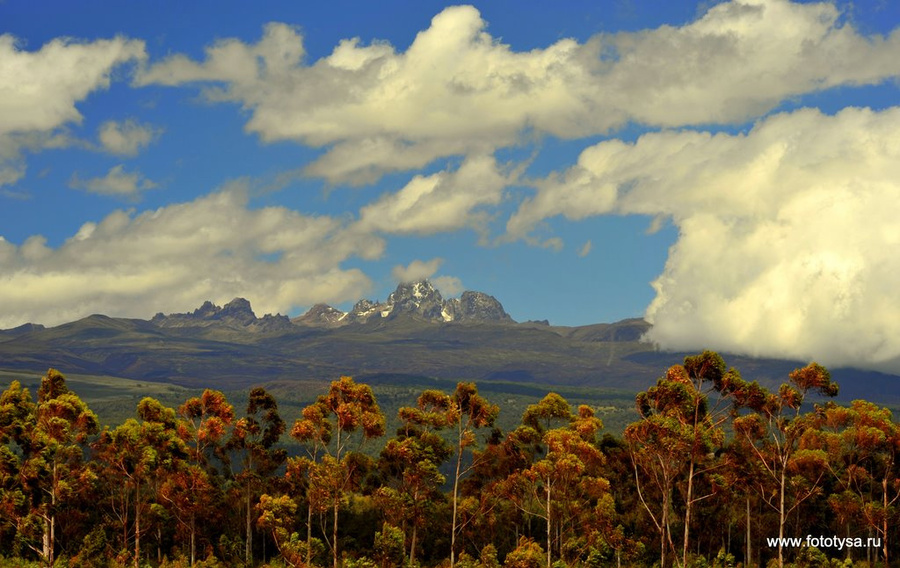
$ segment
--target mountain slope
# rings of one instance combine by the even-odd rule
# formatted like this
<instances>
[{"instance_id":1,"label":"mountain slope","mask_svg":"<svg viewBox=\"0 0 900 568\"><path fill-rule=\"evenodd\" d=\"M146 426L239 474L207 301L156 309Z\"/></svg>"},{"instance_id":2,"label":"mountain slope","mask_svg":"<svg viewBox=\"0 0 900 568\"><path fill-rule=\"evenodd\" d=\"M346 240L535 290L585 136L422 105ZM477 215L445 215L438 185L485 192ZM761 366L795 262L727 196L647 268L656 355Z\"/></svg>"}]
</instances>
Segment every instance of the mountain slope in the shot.
<instances>
[{"instance_id":1,"label":"mountain slope","mask_svg":"<svg viewBox=\"0 0 900 568\"><path fill-rule=\"evenodd\" d=\"M256 317L248 301L238 298L222 307L207 303L190 313L154 316L150 321L94 316L51 328L33 325L0 332L0 369L38 371L53 367L68 372L167 382L194 387L241 388L270 381L329 380L348 373L363 380L368 376L423 376L449 380L510 381L548 385L618 388L639 391L653 384L669 365L679 363L685 354L660 352L639 341L650 325L639 319L577 327L552 326L541 322L515 323L495 298L479 292L466 292L458 299L445 300L428 282L401 285L383 302L360 301L348 314L321 304L293 321L282 315ZM842 384L843 399L866 398L885 403L900 403L900 377L853 370L832 369L835 379ZM774 387L787 378L787 372L806 363L722 355L746 377Z\"/></svg>"}]
</instances>

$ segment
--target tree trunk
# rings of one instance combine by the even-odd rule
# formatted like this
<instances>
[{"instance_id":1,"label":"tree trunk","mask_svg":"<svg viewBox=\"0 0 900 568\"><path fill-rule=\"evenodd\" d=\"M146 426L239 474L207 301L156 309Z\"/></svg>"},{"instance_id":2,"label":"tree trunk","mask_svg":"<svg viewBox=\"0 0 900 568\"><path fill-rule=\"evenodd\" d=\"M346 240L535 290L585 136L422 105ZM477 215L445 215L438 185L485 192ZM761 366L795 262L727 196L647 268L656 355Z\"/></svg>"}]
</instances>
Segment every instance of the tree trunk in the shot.
<instances>
[{"instance_id":1,"label":"tree trunk","mask_svg":"<svg viewBox=\"0 0 900 568\"><path fill-rule=\"evenodd\" d=\"M749 567L752 561L751 536L751 528L750 505L750 499L749 494L746 498L746 548L745 565Z\"/></svg>"},{"instance_id":2,"label":"tree trunk","mask_svg":"<svg viewBox=\"0 0 900 568\"><path fill-rule=\"evenodd\" d=\"M660 562L661 568L666 568L666 545L668 525L668 502L667 495L664 495L663 502L663 509L661 517L660 532L661 557Z\"/></svg>"},{"instance_id":3,"label":"tree trunk","mask_svg":"<svg viewBox=\"0 0 900 568\"><path fill-rule=\"evenodd\" d=\"M339 562L337 541L338 537L338 522L339 504L339 500L336 499L334 504L333 511L334 512L332 537L333 559L333 568L339 568Z\"/></svg>"},{"instance_id":4,"label":"tree trunk","mask_svg":"<svg viewBox=\"0 0 900 568\"><path fill-rule=\"evenodd\" d=\"M882 481L883 497L883 508L884 514L882 532L883 543L881 543L883 548L884 564L885 568L889 567L888 544L888 496L888 477L885 476Z\"/></svg>"},{"instance_id":5,"label":"tree trunk","mask_svg":"<svg viewBox=\"0 0 900 568\"><path fill-rule=\"evenodd\" d=\"M43 560L47 562L47 566L52 566L52 561L50 557L50 523L49 518L45 516L44 519L44 525L42 537L42 552Z\"/></svg>"},{"instance_id":6,"label":"tree trunk","mask_svg":"<svg viewBox=\"0 0 900 568\"><path fill-rule=\"evenodd\" d=\"M126 490L124 499L123 500L123 508L122 521L123 535L122 550L127 549L128 546L127 537L129 522L127 515L128 513L128 495Z\"/></svg>"},{"instance_id":7,"label":"tree trunk","mask_svg":"<svg viewBox=\"0 0 900 568\"><path fill-rule=\"evenodd\" d=\"M786 474L784 464L781 471L780 486L779 511L779 533L778 558L779 568L783 568L784 564L783 559L783 545L784 535L785 513L785 496Z\"/></svg>"},{"instance_id":8,"label":"tree trunk","mask_svg":"<svg viewBox=\"0 0 900 568\"><path fill-rule=\"evenodd\" d=\"M134 568L139 568L140 548L140 535L141 531L140 524L140 500L138 496L140 489L138 484L135 493L135 541L134 564Z\"/></svg>"},{"instance_id":9,"label":"tree trunk","mask_svg":"<svg viewBox=\"0 0 900 568\"><path fill-rule=\"evenodd\" d=\"M248 567L251 563L252 559L252 536L251 513L251 489L249 480L248 479L247 496L246 535L246 541L245 560Z\"/></svg>"},{"instance_id":10,"label":"tree trunk","mask_svg":"<svg viewBox=\"0 0 900 568\"><path fill-rule=\"evenodd\" d=\"M333 568L339 568L338 545L337 541L338 535L338 519L340 496L338 495L335 500L333 508L334 510L332 543L333 553ZM341 454L341 433L340 422L336 430L336 446L335 455L339 473L340 472ZM343 490L343 479L342 481L340 490Z\"/></svg>"},{"instance_id":11,"label":"tree trunk","mask_svg":"<svg viewBox=\"0 0 900 568\"><path fill-rule=\"evenodd\" d=\"M691 513L692 503L692 498L694 471L694 461L692 457L690 463L688 477L688 481L687 494L685 502L684 532L683 537L683 543L682 566L687 566L687 560L689 541L689 533Z\"/></svg>"},{"instance_id":12,"label":"tree trunk","mask_svg":"<svg viewBox=\"0 0 900 568\"><path fill-rule=\"evenodd\" d=\"M415 556L415 552L417 541L417 525L414 521L412 531L410 551L409 562L410 566L414 566Z\"/></svg>"},{"instance_id":13,"label":"tree trunk","mask_svg":"<svg viewBox=\"0 0 900 568\"><path fill-rule=\"evenodd\" d=\"M195 514L192 510L191 514L190 525L190 531L191 563L192 568L195 564L196 560L196 537L195 518Z\"/></svg>"},{"instance_id":14,"label":"tree trunk","mask_svg":"<svg viewBox=\"0 0 900 568\"><path fill-rule=\"evenodd\" d=\"M550 481L547 479L546 488L546 501L547 523L547 568L552 568L551 559L551 488Z\"/></svg>"},{"instance_id":15,"label":"tree trunk","mask_svg":"<svg viewBox=\"0 0 900 568\"><path fill-rule=\"evenodd\" d=\"M454 568L455 562L455 547L457 527L458 501L458 488L460 475L462 452L462 442L459 443L458 450L453 489L452 502L451 546L450 557L450 568ZM459 420L460 428L458 440L462 441L462 433L461 429L462 419Z\"/></svg>"},{"instance_id":16,"label":"tree trunk","mask_svg":"<svg viewBox=\"0 0 900 568\"><path fill-rule=\"evenodd\" d=\"M55 537L55 515L58 479L58 465L54 461L52 474L51 487L51 512L45 519L44 525L43 546L44 557L47 561L49 566L53 567L54 561Z\"/></svg>"},{"instance_id":17,"label":"tree trunk","mask_svg":"<svg viewBox=\"0 0 900 568\"><path fill-rule=\"evenodd\" d=\"M307 547L306 564L311 567L311 553L312 549L311 542L312 511L312 506L307 493L308 506L307 529Z\"/></svg>"}]
</instances>

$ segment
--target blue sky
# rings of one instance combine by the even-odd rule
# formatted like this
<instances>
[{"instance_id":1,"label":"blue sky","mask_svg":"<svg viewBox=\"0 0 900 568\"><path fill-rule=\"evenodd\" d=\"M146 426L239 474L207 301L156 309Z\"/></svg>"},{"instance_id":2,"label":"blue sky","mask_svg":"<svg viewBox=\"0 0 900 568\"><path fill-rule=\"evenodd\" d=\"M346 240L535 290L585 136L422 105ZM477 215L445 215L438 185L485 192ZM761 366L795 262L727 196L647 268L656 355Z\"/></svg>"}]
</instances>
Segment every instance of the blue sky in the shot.
<instances>
[{"instance_id":1,"label":"blue sky","mask_svg":"<svg viewBox=\"0 0 900 568\"><path fill-rule=\"evenodd\" d=\"M318 301L346 309L358 298L384 299L400 280L429 276L448 297L470 288L495 295L516 320L547 319L558 325L578 325L644 316L655 325L651 340L671 349L716 349L887 369L900 368L900 261L892 254L900 238L900 98L900 8L890 1L796 2L777 0L670 2L616 0L566 3L566 10L541 2L487 2L471 5L419 2L264 3L212 2L0 3L0 328L31 321L54 325L94 313L141 318L246 296L257 311L297 315Z\"/></svg>"}]
</instances>

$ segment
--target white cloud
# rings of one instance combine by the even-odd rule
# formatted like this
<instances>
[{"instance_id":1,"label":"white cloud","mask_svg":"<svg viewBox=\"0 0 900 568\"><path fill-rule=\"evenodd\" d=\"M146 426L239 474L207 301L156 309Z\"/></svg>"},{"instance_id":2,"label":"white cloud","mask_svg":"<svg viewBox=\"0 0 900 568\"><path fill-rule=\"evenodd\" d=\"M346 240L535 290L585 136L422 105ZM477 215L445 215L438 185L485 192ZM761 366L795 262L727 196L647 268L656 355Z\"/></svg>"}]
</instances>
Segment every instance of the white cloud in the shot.
<instances>
[{"instance_id":1,"label":"white cloud","mask_svg":"<svg viewBox=\"0 0 900 568\"><path fill-rule=\"evenodd\" d=\"M428 279L441 293L444 298L457 297L464 289L461 280L457 277L443 275L435 277L434 275L443 263L443 258L436 257L428 261L414 260L408 266L396 265L392 270L392 278L399 283L405 283Z\"/></svg>"},{"instance_id":2,"label":"white cloud","mask_svg":"<svg viewBox=\"0 0 900 568\"><path fill-rule=\"evenodd\" d=\"M82 189L95 194L132 198L136 198L142 192L157 187L157 184L146 178L138 172L129 173L124 171L124 166L120 164L111 168L105 176L101 177L82 179L75 173L69 181L69 187L76 189Z\"/></svg>"},{"instance_id":3,"label":"white cloud","mask_svg":"<svg viewBox=\"0 0 900 568\"><path fill-rule=\"evenodd\" d=\"M98 134L101 145L104 150L115 155L128 156L135 156L152 142L161 134L161 130L147 124L142 124L130 119L123 122L107 121L100 126Z\"/></svg>"},{"instance_id":4,"label":"white cloud","mask_svg":"<svg viewBox=\"0 0 900 568\"><path fill-rule=\"evenodd\" d=\"M360 230L397 234L428 234L453 231L466 227L481 229L488 218L485 207L498 204L502 199L503 189L517 177L517 173L507 174L500 171L494 158L489 156L477 156L466 159L456 171L443 171L427 176L417 175L399 191L386 194L376 201L362 208L360 212L358 226Z\"/></svg>"},{"instance_id":5,"label":"white cloud","mask_svg":"<svg viewBox=\"0 0 900 568\"><path fill-rule=\"evenodd\" d=\"M251 301L257 313L288 313L292 308L320 302L338 303L363 297L371 283L359 269L343 269L340 264L351 256L371 260L381 255L384 245L380 239L347 231L345 222L333 218L305 216L281 207L249 209L245 190L235 183L231 188L192 201L140 213L118 210L96 223L86 223L75 235L57 248L49 247L42 236L33 236L20 246L0 240L0 304L5 305L0 321L0 328L8 328L29 321L53 325L95 313L147 318L159 311L190 311L207 299L222 303L240 295Z\"/></svg>"},{"instance_id":6,"label":"white cloud","mask_svg":"<svg viewBox=\"0 0 900 568\"><path fill-rule=\"evenodd\" d=\"M55 39L36 51L22 50L13 35L0 35L0 185L15 183L24 175L25 167L22 155L23 151L35 151L69 144L68 137L59 130L68 124L81 122L82 116L74 105L96 90L108 88L113 68L129 61L144 59L144 42L117 37L111 40L98 40L88 43L79 43L64 39Z\"/></svg>"},{"instance_id":7,"label":"white cloud","mask_svg":"<svg viewBox=\"0 0 900 568\"><path fill-rule=\"evenodd\" d=\"M209 48L202 63L177 54L149 67L138 77L137 84L178 85L191 82L214 82L202 90L209 101L236 101L251 113L245 129L266 141L290 140L329 150L306 171L337 183L370 183L386 172L419 168L442 156L483 154L521 142L523 133L571 138L607 133L631 121L652 126L671 126L742 122L774 108L784 99L837 86L879 83L900 73L900 31L887 37L859 35L850 24L841 24L839 11L831 3L792 3L785 0L738 0L717 4L697 20L680 27L664 26L653 30L597 35L584 44L566 38L544 48L518 53L488 34L479 12L471 6L450 7L435 16L404 53L381 41L364 46L358 38L342 41L329 56L305 65L303 39L297 30L284 24L268 24L259 43L248 44L236 39L222 40Z\"/></svg>"},{"instance_id":8,"label":"white cloud","mask_svg":"<svg viewBox=\"0 0 900 568\"><path fill-rule=\"evenodd\" d=\"M745 135L713 134L685 131L646 134L633 145L611 140L586 149L571 170L538 182L538 195L524 202L507 225L512 235L522 237L545 218L560 215L573 219L605 214L639 214L669 217L678 228L680 237L670 251L664 271L653 284L657 294L645 316L655 325L649 338L667 348L692 350L706 347L739 353L820 361L830 365L853 364L900 370L900 299L895 290L900 264L896 251L900 241L900 138L900 107L881 112L851 107L832 117L810 109L766 118Z\"/></svg>"},{"instance_id":9,"label":"white cloud","mask_svg":"<svg viewBox=\"0 0 900 568\"><path fill-rule=\"evenodd\" d=\"M430 280L436 289L437 288L445 299L458 296L465 290L464 285L458 277L448 276L439 276Z\"/></svg>"},{"instance_id":10,"label":"white cloud","mask_svg":"<svg viewBox=\"0 0 900 568\"><path fill-rule=\"evenodd\" d=\"M391 273L394 280L399 283L407 283L430 278L438 269L443 262L442 258L437 257L428 261L414 260L408 266L398 265L394 266Z\"/></svg>"},{"instance_id":11,"label":"white cloud","mask_svg":"<svg viewBox=\"0 0 900 568\"><path fill-rule=\"evenodd\" d=\"M578 251L577 255L582 258L587 256L591 252L592 248L592 240L587 240Z\"/></svg>"}]
</instances>

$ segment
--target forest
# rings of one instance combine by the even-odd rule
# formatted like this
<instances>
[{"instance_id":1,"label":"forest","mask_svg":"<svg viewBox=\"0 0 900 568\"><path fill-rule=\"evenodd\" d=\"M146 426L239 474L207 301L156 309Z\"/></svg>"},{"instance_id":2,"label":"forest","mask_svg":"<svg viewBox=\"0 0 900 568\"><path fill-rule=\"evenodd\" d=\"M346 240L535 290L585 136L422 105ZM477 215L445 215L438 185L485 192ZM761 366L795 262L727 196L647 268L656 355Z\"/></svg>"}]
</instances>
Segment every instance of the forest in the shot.
<instances>
[{"instance_id":1,"label":"forest","mask_svg":"<svg viewBox=\"0 0 900 568\"><path fill-rule=\"evenodd\" d=\"M504 432L495 424L501 409L469 382L459 382L454 391L423 390L414 405L400 408L392 432L370 386L345 376L325 385L292 425L281 417L275 397L261 386L249 390L246 407L236 409L221 391L207 389L173 409L148 396L139 401L133 418L101 428L97 417L54 368L43 376L35 397L16 380L0 396L0 567L344 567L538 568L651 566L687 568L889 566L897 553L900 429L888 409L860 399L843 406L832 401L839 391L826 368L814 363L792 371L776 392L744 379L715 352L705 351L674 365L635 399L637 418L618 436L607 433L592 406L571 404L553 391L524 411L516 427Z\"/></svg>"}]
</instances>

